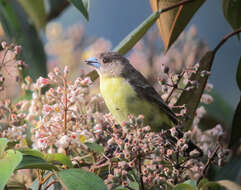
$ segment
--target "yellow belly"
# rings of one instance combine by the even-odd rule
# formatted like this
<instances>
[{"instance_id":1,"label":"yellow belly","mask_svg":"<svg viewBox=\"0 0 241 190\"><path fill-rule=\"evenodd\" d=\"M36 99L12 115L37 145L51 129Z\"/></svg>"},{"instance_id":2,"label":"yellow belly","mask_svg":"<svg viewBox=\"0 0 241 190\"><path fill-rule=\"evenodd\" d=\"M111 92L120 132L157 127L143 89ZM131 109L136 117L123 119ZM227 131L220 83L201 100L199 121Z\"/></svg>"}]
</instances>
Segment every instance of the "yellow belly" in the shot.
<instances>
[{"instance_id":1,"label":"yellow belly","mask_svg":"<svg viewBox=\"0 0 241 190\"><path fill-rule=\"evenodd\" d=\"M166 114L162 112L158 104L151 103L144 99L139 98L134 90L129 83L122 78L118 77L114 78L114 77L109 78L105 77L100 77L100 90L106 104L109 110L117 121L120 123L123 121L128 121L128 115L131 114L137 117L140 114L144 115L144 125L150 125L153 131L160 131L161 128L165 129L166 128L171 127L172 123Z\"/></svg>"}]
</instances>

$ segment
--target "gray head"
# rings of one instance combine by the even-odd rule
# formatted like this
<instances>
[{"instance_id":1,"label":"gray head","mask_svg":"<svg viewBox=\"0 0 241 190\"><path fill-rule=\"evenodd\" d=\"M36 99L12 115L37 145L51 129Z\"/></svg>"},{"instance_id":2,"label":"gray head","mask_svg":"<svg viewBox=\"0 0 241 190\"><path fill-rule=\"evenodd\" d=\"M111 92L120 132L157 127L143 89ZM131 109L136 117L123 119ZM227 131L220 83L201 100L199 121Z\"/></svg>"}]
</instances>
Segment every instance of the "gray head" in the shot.
<instances>
[{"instance_id":1,"label":"gray head","mask_svg":"<svg viewBox=\"0 0 241 190\"><path fill-rule=\"evenodd\" d=\"M127 59L118 53L114 52L104 52L106 53L102 53L96 57L93 57L86 60L85 61L88 65L93 66L97 71L100 76L108 77L119 76L124 72L124 70L128 69L128 67L132 67Z\"/></svg>"}]
</instances>

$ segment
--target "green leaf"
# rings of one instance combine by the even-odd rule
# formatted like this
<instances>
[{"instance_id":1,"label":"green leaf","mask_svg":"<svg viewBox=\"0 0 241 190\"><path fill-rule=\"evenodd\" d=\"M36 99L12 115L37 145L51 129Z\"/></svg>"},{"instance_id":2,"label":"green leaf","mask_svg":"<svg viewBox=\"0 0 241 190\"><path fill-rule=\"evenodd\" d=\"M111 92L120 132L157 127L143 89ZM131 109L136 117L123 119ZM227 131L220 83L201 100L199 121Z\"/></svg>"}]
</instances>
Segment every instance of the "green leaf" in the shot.
<instances>
[{"instance_id":1,"label":"green leaf","mask_svg":"<svg viewBox=\"0 0 241 190\"><path fill-rule=\"evenodd\" d=\"M213 51L208 51L202 58L200 61L198 70L197 72L192 74L190 78L191 81L196 81L198 84L198 88L192 88L191 90L187 91L183 91L176 104L176 106L185 104L187 110L187 114L189 117L189 119L183 123L185 129L189 129L191 127L193 120L195 112L200 102L200 100L207 82L209 75L204 75L201 73L206 72L210 72L213 61L215 55ZM190 82L188 85L187 83L187 87L191 86Z\"/></svg>"},{"instance_id":2,"label":"green leaf","mask_svg":"<svg viewBox=\"0 0 241 190\"><path fill-rule=\"evenodd\" d=\"M70 169L57 172L57 177L59 178L60 182L66 190L107 190L107 186L105 185L103 180L98 176L93 173L86 171L82 169L79 169L75 168L77 169Z\"/></svg>"},{"instance_id":3,"label":"green leaf","mask_svg":"<svg viewBox=\"0 0 241 190\"><path fill-rule=\"evenodd\" d=\"M230 180L234 181L238 183L240 181L241 167L241 158L239 157L235 157L237 158L232 158L229 162L222 167L221 168L219 167L214 168L213 175L214 175L214 179L215 181L220 180L227 179L225 180Z\"/></svg>"},{"instance_id":4,"label":"green leaf","mask_svg":"<svg viewBox=\"0 0 241 190\"><path fill-rule=\"evenodd\" d=\"M206 178L204 178L199 182L198 187L198 189L201 189L205 184L209 182L210 181Z\"/></svg>"},{"instance_id":5,"label":"green leaf","mask_svg":"<svg viewBox=\"0 0 241 190\"><path fill-rule=\"evenodd\" d=\"M188 184L189 185L194 189L196 189L197 183L196 181L192 180L188 180L182 183L184 184Z\"/></svg>"},{"instance_id":6,"label":"green leaf","mask_svg":"<svg viewBox=\"0 0 241 190\"><path fill-rule=\"evenodd\" d=\"M239 141L241 137L241 98L240 96L240 100L235 111L234 118L233 116L232 128L230 140L229 145L229 147L231 147L237 143L239 143Z\"/></svg>"},{"instance_id":7,"label":"green leaf","mask_svg":"<svg viewBox=\"0 0 241 190\"><path fill-rule=\"evenodd\" d=\"M238 86L241 92L241 56L239 61L237 70L236 75L236 79Z\"/></svg>"},{"instance_id":8,"label":"green leaf","mask_svg":"<svg viewBox=\"0 0 241 190\"><path fill-rule=\"evenodd\" d=\"M221 181L217 181L217 183L224 187L228 190L240 190L241 188L241 186L229 180L219 180Z\"/></svg>"},{"instance_id":9,"label":"green leaf","mask_svg":"<svg viewBox=\"0 0 241 190\"><path fill-rule=\"evenodd\" d=\"M0 0L0 21L7 36L10 39L18 44L23 46L23 50L21 54L21 59L25 60L29 67L29 73L33 79L37 78L41 75L46 77L46 57L42 43L34 26L28 21L28 17L20 5L18 1L14 0Z\"/></svg>"},{"instance_id":10,"label":"green leaf","mask_svg":"<svg viewBox=\"0 0 241 190\"><path fill-rule=\"evenodd\" d=\"M69 1L79 10L86 19L88 22L89 18L88 12L89 10L89 0L67 0Z\"/></svg>"},{"instance_id":11,"label":"green leaf","mask_svg":"<svg viewBox=\"0 0 241 190\"><path fill-rule=\"evenodd\" d=\"M25 155L30 155L36 157L38 157L44 159L44 154L43 153L39 151L34 149L27 148L25 149L20 149L19 151L23 153Z\"/></svg>"},{"instance_id":12,"label":"green leaf","mask_svg":"<svg viewBox=\"0 0 241 190\"><path fill-rule=\"evenodd\" d=\"M67 166L70 168L74 168L73 167L71 160L65 155L61 153L55 153L53 154L48 154L44 155L45 160L48 162L58 162Z\"/></svg>"},{"instance_id":13,"label":"green leaf","mask_svg":"<svg viewBox=\"0 0 241 190\"><path fill-rule=\"evenodd\" d=\"M139 184L136 182L130 182L128 186L135 190L139 190Z\"/></svg>"},{"instance_id":14,"label":"green leaf","mask_svg":"<svg viewBox=\"0 0 241 190\"><path fill-rule=\"evenodd\" d=\"M188 184L180 184L176 185L173 189L174 190L194 190L196 189L192 188L192 186Z\"/></svg>"},{"instance_id":15,"label":"green leaf","mask_svg":"<svg viewBox=\"0 0 241 190\"><path fill-rule=\"evenodd\" d=\"M223 13L226 19L233 29L234 30L235 30L241 27L241 1L239 0L224 0L222 1L223 7Z\"/></svg>"},{"instance_id":16,"label":"green leaf","mask_svg":"<svg viewBox=\"0 0 241 190\"><path fill-rule=\"evenodd\" d=\"M161 13L161 11L157 11L153 13L137 27L129 34L115 47L113 51L116 52L117 52L123 55L127 53L144 35L155 22L159 17Z\"/></svg>"},{"instance_id":17,"label":"green leaf","mask_svg":"<svg viewBox=\"0 0 241 190\"><path fill-rule=\"evenodd\" d=\"M21 162L22 158L22 154L18 151L10 150L8 150L4 152L3 151L0 157L0 180L0 190L4 190L3 189L7 182L9 178L19 163ZM5 146L6 148L6 141L3 139L1 139L1 144L0 142L1 149Z\"/></svg>"},{"instance_id":18,"label":"green leaf","mask_svg":"<svg viewBox=\"0 0 241 190\"><path fill-rule=\"evenodd\" d=\"M100 144L87 142L84 144L91 150L97 153L101 153L104 152L104 147L99 145Z\"/></svg>"},{"instance_id":19,"label":"green leaf","mask_svg":"<svg viewBox=\"0 0 241 190\"><path fill-rule=\"evenodd\" d=\"M25 11L32 20L33 20L34 24L38 30L38 32L41 28L41 27L45 26L45 17L46 17L44 1L42 0L18 0L21 5L24 9Z\"/></svg>"},{"instance_id":20,"label":"green leaf","mask_svg":"<svg viewBox=\"0 0 241 190\"><path fill-rule=\"evenodd\" d=\"M220 190L221 188L221 186L216 182L209 182L211 181L208 182L203 185L202 186L200 189L201 190Z\"/></svg>"},{"instance_id":21,"label":"green leaf","mask_svg":"<svg viewBox=\"0 0 241 190\"><path fill-rule=\"evenodd\" d=\"M24 155L22 160L20 164L18 165L17 170L22 169L35 169L52 170L58 170L58 168L51 164L50 164L41 158L29 155Z\"/></svg>"}]
</instances>

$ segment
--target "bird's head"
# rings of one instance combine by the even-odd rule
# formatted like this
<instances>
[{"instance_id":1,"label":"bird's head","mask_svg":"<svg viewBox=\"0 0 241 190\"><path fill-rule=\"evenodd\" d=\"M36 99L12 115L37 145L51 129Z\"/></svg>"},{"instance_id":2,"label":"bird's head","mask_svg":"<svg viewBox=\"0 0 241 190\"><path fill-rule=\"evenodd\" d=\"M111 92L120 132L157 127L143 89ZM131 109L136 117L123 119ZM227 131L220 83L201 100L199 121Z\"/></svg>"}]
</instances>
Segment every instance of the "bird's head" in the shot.
<instances>
[{"instance_id":1,"label":"bird's head","mask_svg":"<svg viewBox=\"0 0 241 190\"><path fill-rule=\"evenodd\" d=\"M100 76L108 77L119 76L120 76L126 67L128 67L129 63L129 62L126 58L119 54L114 52L105 52L107 53L102 53L99 55L95 57L90 58L84 61L87 63L87 64L95 68Z\"/></svg>"}]
</instances>

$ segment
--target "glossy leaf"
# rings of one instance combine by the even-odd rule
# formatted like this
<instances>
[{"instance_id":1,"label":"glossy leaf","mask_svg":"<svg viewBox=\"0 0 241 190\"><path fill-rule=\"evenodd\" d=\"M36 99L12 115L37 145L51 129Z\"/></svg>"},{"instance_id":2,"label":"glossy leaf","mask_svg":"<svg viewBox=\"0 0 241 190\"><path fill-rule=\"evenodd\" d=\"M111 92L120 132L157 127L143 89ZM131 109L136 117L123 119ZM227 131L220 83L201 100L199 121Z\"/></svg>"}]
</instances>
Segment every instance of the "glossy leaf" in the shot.
<instances>
[{"instance_id":1,"label":"glossy leaf","mask_svg":"<svg viewBox=\"0 0 241 190\"><path fill-rule=\"evenodd\" d=\"M188 184L189 185L194 189L196 189L197 183L196 181L189 179L191 180L188 180L182 183L184 184Z\"/></svg>"},{"instance_id":2,"label":"glossy leaf","mask_svg":"<svg viewBox=\"0 0 241 190\"><path fill-rule=\"evenodd\" d=\"M34 26L28 21L28 17L20 5L18 1L14 0L6 0L0 0L0 21L3 27L5 33L9 39L15 41L19 45L23 45L23 50L21 54L22 58L29 66L29 73L34 80L39 76L46 76L46 57L42 43Z\"/></svg>"},{"instance_id":3,"label":"glossy leaf","mask_svg":"<svg viewBox=\"0 0 241 190\"><path fill-rule=\"evenodd\" d=\"M223 7L223 13L226 19L233 29L234 30L235 30L241 27L241 1L239 0L224 0L222 1Z\"/></svg>"},{"instance_id":4,"label":"glossy leaf","mask_svg":"<svg viewBox=\"0 0 241 190\"><path fill-rule=\"evenodd\" d=\"M51 164L50 164L41 158L29 155L24 155L22 160L21 162L16 169L18 170L21 169L35 169L52 170L58 170L58 168Z\"/></svg>"},{"instance_id":5,"label":"glossy leaf","mask_svg":"<svg viewBox=\"0 0 241 190\"><path fill-rule=\"evenodd\" d=\"M208 79L208 75L203 75L203 72L208 72L212 69L211 68L213 61L215 55L213 51L208 51L202 58L200 61L199 65L200 65L197 72L191 75L190 80L192 81L196 81L198 84L198 88L194 88L188 91L183 91L181 95L176 104L177 105L183 105L185 104L187 110L187 114L189 117L189 119L183 123L185 128L185 129L189 129L192 124L195 112L200 102L200 99L202 95ZM190 82L187 86L187 87L190 86Z\"/></svg>"},{"instance_id":6,"label":"glossy leaf","mask_svg":"<svg viewBox=\"0 0 241 190\"><path fill-rule=\"evenodd\" d=\"M44 154L43 153L39 151L34 149L27 148L25 149L20 149L20 153L21 152L25 155L29 155L37 157L44 159Z\"/></svg>"},{"instance_id":7,"label":"glossy leaf","mask_svg":"<svg viewBox=\"0 0 241 190\"><path fill-rule=\"evenodd\" d=\"M238 86L241 92L241 56L239 61L237 70L236 75L236 79Z\"/></svg>"},{"instance_id":8,"label":"glossy leaf","mask_svg":"<svg viewBox=\"0 0 241 190\"><path fill-rule=\"evenodd\" d=\"M67 166L70 168L74 168L73 167L71 160L66 155L59 153L55 153L53 154L48 154L44 155L45 160L48 162L58 162Z\"/></svg>"},{"instance_id":9,"label":"glossy leaf","mask_svg":"<svg viewBox=\"0 0 241 190\"><path fill-rule=\"evenodd\" d=\"M101 153L104 152L104 147L99 145L100 144L94 143L90 143L88 142L84 144L91 150L97 153Z\"/></svg>"},{"instance_id":10,"label":"glossy leaf","mask_svg":"<svg viewBox=\"0 0 241 190\"><path fill-rule=\"evenodd\" d=\"M60 181L60 182L66 190L107 190L107 186L105 185L103 180L98 176L93 173L86 171L82 169L70 169L66 170L63 170L59 172L57 172L57 176Z\"/></svg>"},{"instance_id":11,"label":"glossy leaf","mask_svg":"<svg viewBox=\"0 0 241 190\"><path fill-rule=\"evenodd\" d=\"M21 5L30 18L34 23L34 24L38 30L38 32L41 28L41 27L45 26L45 17L46 17L44 1L42 0L18 0Z\"/></svg>"},{"instance_id":12,"label":"glossy leaf","mask_svg":"<svg viewBox=\"0 0 241 190\"><path fill-rule=\"evenodd\" d=\"M152 14L145 20L136 28L130 33L115 47L113 51L116 52L117 52L123 55L127 53L144 35L148 30L155 22L159 17L161 13L161 11L157 11Z\"/></svg>"},{"instance_id":13,"label":"glossy leaf","mask_svg":"<svg viewBox=\"0 0 241 190\"><path fill-rule=\"evenodd\" d=\"M216 182L223 187L227 188L225 189L228 190L240 190L241 188L241 186L229 180L221 180Z\"/></svg>"},{"instance_id":14,"label":"glossy leaf","mask_svg":"<svg viewBox=\"0 0 241 190\"><path fill-rule=\"evenodd\" d=\"M89 10L89 0L67 0L69 1L79 10L86 19L87 21L89 20L89 16L88 12Z\"/></svg>"},{"instance_id":15,"label":"glossy leaf","mask_svg":"<svg viewBox=\"0 0 241 190\"><path fill-rule=\"evenodd\" d=\"M210 181L202 185L203 186L199 189L202 190L221 190L221 186L216 182L215 182Z\"/></svg>"},{"instance_id":16,"label":"glossy leaf","mask_svg":"<svg viewBox=\"0 0 241 190\"><path fill-rule=\"evenodd\" d=\"M2 190L6 184L9 178L19 163L21 162L22 158L22 154L18 151L17 151L10 149L6 151L4 151L7 145L7 139L3 138L1 138L0 141L0 178L0 190Z\"/></svg>"},{"instance_id":17,"label":"glossy leaf","mask_svg":"<svg viewBox=\"0 0 241 190\"><path fill-rule=\"evenodd\" d=\"M192 2L171 10L161 15L160 16L157 22L158 27L160 32L160 34L164 43L165 50L167 51L175 41L187 25L193 16L202 5L205 1L206 0L196 0ZM158 10L166 8L173 5L177 4L181 0L150 0L150 3L154 12Z\"/></svg>"}]
</instances>

